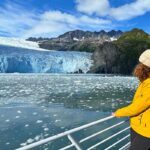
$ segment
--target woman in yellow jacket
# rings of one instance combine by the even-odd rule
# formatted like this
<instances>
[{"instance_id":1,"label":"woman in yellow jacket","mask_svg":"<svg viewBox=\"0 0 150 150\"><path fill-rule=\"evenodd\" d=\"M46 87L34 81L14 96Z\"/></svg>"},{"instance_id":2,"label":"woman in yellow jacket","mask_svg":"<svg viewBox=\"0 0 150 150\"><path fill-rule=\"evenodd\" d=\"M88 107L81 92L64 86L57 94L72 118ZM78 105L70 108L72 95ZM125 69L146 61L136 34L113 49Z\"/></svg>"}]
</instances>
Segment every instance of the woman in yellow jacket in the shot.
<instances>
[{"instance_id":1,"label":"woman in yellow jacket","mask_svg":"<svg viewBox=\"0 0 150 150\"><path fill-rule=\"evenodd\" d=\"M130 117L131 137L131 145L130 150L150 150L150 50L146 50L146 51L142 53L139 59L139 61L140 63L135 67L134 74L140 81L140 83L137 89L132 102L131 104L123 108L119 109L111 115L118 117Z\"/></svg>"}]
</instances>

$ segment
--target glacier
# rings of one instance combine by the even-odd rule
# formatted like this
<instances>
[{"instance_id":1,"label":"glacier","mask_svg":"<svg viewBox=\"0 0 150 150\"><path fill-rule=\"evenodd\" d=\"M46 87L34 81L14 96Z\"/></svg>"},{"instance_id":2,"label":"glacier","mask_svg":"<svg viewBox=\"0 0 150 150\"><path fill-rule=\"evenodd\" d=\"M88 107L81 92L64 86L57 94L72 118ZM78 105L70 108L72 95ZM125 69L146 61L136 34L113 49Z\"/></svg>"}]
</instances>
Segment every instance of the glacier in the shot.
<instances>
[{"instance_id":1,"label":"glacier","mask_svg":"<svg viewBox=\"0 0 150 150\"><path fill-rule=\"evenodd\" d=\"M92 65L91 55L93 55L91 53L83 52L63 51L48 50L42 49L38 47L38 43L26 41L22 39L23 40L11 38L0 38L0 73L70 73L79 72L81 69L83 73L87 73Z\"/></svg>"},{"instance_id":2,"label":"glacier","mask_svg":"<svg viewBox=\"0 0 150 150\"><path fill-rule=\"evenodd\" d=\"M39 46L37 42L28 41L20 38L12 38L0 37L0 45L4 45L16 47L25 48L31 48L29 49L34 48L37 50L39 50L37 49L41 50L43 49L39 49Z\"/></svg>"}]
</instances>

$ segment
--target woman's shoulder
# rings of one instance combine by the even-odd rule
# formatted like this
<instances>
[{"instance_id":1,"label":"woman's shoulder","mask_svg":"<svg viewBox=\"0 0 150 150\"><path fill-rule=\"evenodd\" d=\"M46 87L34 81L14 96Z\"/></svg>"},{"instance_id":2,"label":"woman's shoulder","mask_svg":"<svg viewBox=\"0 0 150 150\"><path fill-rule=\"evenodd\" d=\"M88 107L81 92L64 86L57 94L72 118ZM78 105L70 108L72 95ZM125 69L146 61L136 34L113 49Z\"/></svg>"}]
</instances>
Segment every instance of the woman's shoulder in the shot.
<instances>
[{"instance_id":1,"label":"woman's shoulder","mask_svg":"<svg viewBox=\"0 0 150 150\"><path fill-rule=\"evenodd\" d=\"M148 78L142 82L143 87L148 87L146 86L150 87L150 78Z\"/></svg>"},{"instance_id":2,"label":"woman's shoulder","mask_svg":"<svg viewBox=\"0 0 150 150\"><path fill-rule=\"evenodd\" d=\"M150 77L146 79L142 82L145 83L150 83Z\"/></svg>"}]
</instances>

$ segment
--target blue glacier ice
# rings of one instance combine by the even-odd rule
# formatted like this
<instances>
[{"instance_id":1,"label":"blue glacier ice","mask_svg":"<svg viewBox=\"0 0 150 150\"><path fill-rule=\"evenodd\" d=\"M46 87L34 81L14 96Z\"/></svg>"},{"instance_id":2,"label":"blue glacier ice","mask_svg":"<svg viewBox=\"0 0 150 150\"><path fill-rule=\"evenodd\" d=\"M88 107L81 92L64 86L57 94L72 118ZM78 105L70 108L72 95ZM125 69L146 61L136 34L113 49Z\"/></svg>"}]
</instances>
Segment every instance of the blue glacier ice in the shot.
<instances>
[{"instance_id":1,"label":"blue glacier ice","mask_svg":"<svg viewBox=\"0 0 150 150\"><path fill-rule=\"evenodd\" d=\"M6 40L2 38L0 38L0 72L3 73L16 73L14 72L23 73L72 73L81 70L85 73L89 70L92 65L91 54L91 53L82 52L60 51L50 50L50 51L38 48L36 45L32 46L32 43L27 42L22 44L22 41L16 40Z\"/></svg>"}]
</instances>

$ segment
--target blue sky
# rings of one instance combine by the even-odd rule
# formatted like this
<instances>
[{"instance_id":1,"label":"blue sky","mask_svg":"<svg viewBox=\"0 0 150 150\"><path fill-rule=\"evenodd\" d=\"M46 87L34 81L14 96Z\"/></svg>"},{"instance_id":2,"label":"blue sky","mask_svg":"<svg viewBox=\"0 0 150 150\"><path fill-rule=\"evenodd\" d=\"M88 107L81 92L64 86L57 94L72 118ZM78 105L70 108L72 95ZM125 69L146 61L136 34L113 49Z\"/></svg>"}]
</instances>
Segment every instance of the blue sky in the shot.
<instances>
[{"instance_id":1,"label":"blue sky","mask_svg":"<svg viewBox=\"0 0 150 150\"><path fill-rule=\"evenodd\" d=\"M150 0L28 0L24 1L20 0L0 0L0 36L13 37L19 37L26 38L31 36L37 37L41 36L42 37L55 37L68 31L76 30L77 29L95 31L105 30L108 31L113 29L127 31L133 28L142 28L145 32L150 33Z\"/></svg>"}]
</instances>

